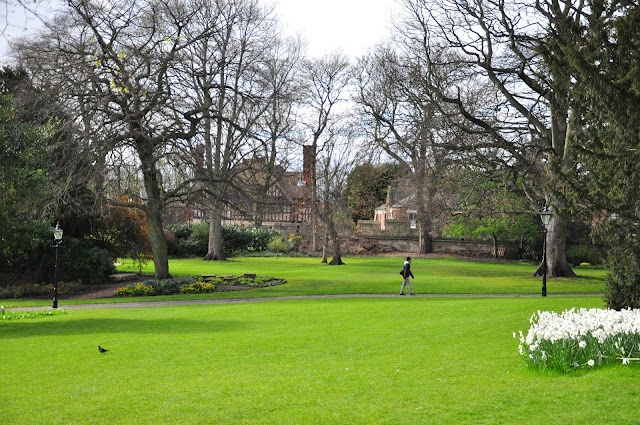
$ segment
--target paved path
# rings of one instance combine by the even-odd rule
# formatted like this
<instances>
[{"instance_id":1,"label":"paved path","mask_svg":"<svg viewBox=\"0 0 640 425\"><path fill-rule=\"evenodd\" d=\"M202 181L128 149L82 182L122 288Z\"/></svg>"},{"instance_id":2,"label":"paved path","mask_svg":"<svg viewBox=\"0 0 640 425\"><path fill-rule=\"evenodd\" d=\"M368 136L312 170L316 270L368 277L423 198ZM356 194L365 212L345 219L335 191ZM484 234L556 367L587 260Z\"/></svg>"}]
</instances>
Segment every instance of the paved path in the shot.
<instances>
[{"instance_id":1,"label":"paved path","mask_svg":"<svg viewBox=\"0 0 640 425\"><path fill-rule=\"evenodd\" d=\"M540 294L419 294L412 296L407 295L402 297L397 294L343 294L339 295L316 295L248 298L226 299L191 300L130 302L109 303L73 304L65 305L63 300L59 305L59 309L64 310L95 309L114 308L132 308L197 305L218 305L273 301L288 300L319 299L371 298L490 298L541 298ZM603 296L603 294L590 294L580 293L578 294L548 294L548 297L594 297ZM21 307L11 308L12 311L22 311L45 310L52 308L49 306L37 306L33 307Z\"/></svg>"}]
</instances>

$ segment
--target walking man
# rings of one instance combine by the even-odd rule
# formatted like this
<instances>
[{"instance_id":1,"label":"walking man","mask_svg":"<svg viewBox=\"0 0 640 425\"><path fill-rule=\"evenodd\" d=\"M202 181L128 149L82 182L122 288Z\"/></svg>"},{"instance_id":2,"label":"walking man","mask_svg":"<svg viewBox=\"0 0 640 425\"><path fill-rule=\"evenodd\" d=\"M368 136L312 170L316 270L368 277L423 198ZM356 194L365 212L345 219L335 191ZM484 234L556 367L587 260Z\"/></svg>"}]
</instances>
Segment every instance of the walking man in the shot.
<instances>
[{"instance_id":1,"label":"walking man","mask_svg":"<svg viewBox=\"0 0 640 425\"><path fill-rule=\"evenodd\" d=\"M415 278L411 271L410 267L411 261L411 257L406 257L405 263L402 271L403 281L400 291L400 295L405 295L404 292L405 285L409 285L408 286L410 292L410 295L414 295L412 288L412 283L411 278Z\"/></svg>"}]
</instances>

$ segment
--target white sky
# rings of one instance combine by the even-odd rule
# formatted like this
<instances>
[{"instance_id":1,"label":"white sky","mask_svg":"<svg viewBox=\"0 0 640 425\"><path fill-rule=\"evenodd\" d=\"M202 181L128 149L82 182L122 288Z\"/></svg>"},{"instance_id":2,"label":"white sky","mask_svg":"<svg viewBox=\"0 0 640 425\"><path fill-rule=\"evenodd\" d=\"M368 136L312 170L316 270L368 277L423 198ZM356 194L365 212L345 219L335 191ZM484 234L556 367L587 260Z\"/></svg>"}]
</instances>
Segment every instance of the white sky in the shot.
<instances>
[{"instance_id":1,"label":"white sky","mask_svg":"<svg viewBox=\"0 0 640 425\"><path fill-rule=\"evenodd\" d=\"M308 55L313 56L321 56L340 49L351 58L361 55L368 49L389 36L392 13L398 7L395 0L274 0L276 7L276 11L287 31L294 34L300 33L308 42Z\"/></svg>"},{"instance_id":2,"label":"white sky","mask_svg":"<svg viewBox=\"0 0 640 425\"><path fill-rule=\"evenodd\" d=\"M341 50L350 57L360 56L377 43L388 37L392 13L398 7L395 0L263 0L275 4L277 14L286 32L292 35L299 34L308 42L308 54L315 57L324 55L334 51ZM0 11L0 29L5 28L4 35L9 38L26 34L39 26L38 19L26 15L24 11L9 7L15 10L6 17L4 11ZM0 36L0 60L6 58L7 44L5 37Z\"/></svg>"}]
</instances>

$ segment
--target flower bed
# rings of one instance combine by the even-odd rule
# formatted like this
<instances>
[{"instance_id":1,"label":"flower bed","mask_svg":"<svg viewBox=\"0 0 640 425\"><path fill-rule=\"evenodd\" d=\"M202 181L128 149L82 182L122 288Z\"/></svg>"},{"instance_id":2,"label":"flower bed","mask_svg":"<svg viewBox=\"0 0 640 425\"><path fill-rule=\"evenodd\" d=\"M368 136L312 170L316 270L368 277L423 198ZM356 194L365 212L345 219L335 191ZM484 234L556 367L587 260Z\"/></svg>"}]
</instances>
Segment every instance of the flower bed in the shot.
<instances>
[{"instance_id":1,"label":"flower bed","mask_svg":"<svg viewBox=\"0 0 640 425\"><path fill-rule=\"evenodd\" d=\"M519 352L528 367L539 370L549 369L566 372L583 367L594 367L617 363L628 364L632 361L640 361L640 310L624 310L620 311L597 309L571 309L560 313L539 311L533 314L530 320L531 326L526 336L520 330L519 335L514 334L514 338L520 339Z\"/></svg>"},{"instance_id":2,"label":"flower bed","mask_svg":"<svg viewBox=\"0 0 640 425\"><path fill-rule=\"evenodd\" d=\"M150 280L133 284L120 288L115 291L116 296L147 296L202 293L218 292L230 290L255 288L279 285L287 282L283 279L280 279L271 277L257 276L253 274L247 274L243 276L226 276L222 277L214 276L200 276L198 279L194 278L182 278L158 280Z\"/></svg>"}]
</instances>

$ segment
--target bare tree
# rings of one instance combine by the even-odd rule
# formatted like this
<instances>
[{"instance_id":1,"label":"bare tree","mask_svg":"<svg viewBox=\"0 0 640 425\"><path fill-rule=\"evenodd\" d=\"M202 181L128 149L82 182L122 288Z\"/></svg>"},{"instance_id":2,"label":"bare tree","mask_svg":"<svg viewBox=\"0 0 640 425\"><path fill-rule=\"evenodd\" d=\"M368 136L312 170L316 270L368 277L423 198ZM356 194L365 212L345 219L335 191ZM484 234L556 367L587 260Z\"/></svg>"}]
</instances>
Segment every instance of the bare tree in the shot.
<instances>
[{"instance_id":1,"label":"bare tree","mask_svg":"<svg viewBox=\"0 0 640 425\"><path fill-rule=\"evenodd\" d=\"M588 12L587 2L570 0L560 1L446 0L436 5L426 0L403 0L407 17L399 27L405 37L412 40L430 66L426 71L431 71L440 60L454 61L459 69L459 80L447 85L425 72L425 79L442 100L455 106L465 121L459 126L469 133L489 136L481 141L491 140L496 154L501 155L504 165L518 173L536 211L545 203L555 211L548 232L548 269L551 276L575 276L566 259L566 225L569 219L569 212L563 189L565 179L575 173L574 148L572 144L572 93L574 86L569 62L562 49L577 44L579 32L573 30L582 24ZM485 108L472 110L460 96L473 82L490 83L495 89L494 99L487 97ZM433 55L435 45L449 50L449 55L437 57Z\"/></svg>"},{"instance_id":2,"label":"bare tree","mask_svg":"<svg viewBox=\"0 0 640 425\"><path fill-rule=\"evenodd\" d=\"M167 201L178 194L180 188L167 188L163 183L161 168L172 154L174 144L194 137L201 112L181 100L182 93L174 88L181 79L178 64L190 45L211 35L213 28L203 27L199 33L185 37L185 27L197 16L193 4L171 0L136 1L124 0L109 4L68 0L66 13L56 18L37 38L23 41L16 46L20 62L33 76L41 88L55 91L71 116L68 125L75 128L75 133L95 160L98 173L104 173L105 157L115 149L128 149L135 154L144 186L138 199L132 199L130 206L142 208L146 214L148 234L153 253L156 278L165 278L169 276L167 249L162 222L162 210Z\"/></svg>"},{"instance_id":3,"label":"bare tree","mask_svg":"<svg viewBox=\"0 0 640 425\"><path fill-rule=\"evenodd\" d=\"M313 156L317 155L318 149L322 149L322 143L323 135L336 113L336 108L340 102L345 101L344 92L349 83L350 77L349 72L350 66L346 57L340 53L334 53L321 58L307 60L303 65L302 74L304 89L303 100L308 104L301 120L305 135L311 142L311 151ZM317 252L318 228L318 217L317 174L315 166L311 169L312 235L312 252ZM315 156L312 162L316 163Z\"/></svg>"},{"instance_id":4,"label":"bare tree","mask_svg":"<svg viewBox=\"0 0 640 425\"><path fill-rule=\"evenodd\" d=\"M422 64L416 60L412 52L403 55L394 49L381 46L373 52L359 61L356 75L357 89L354 93L354 101L359 105L364 129L375 146L382 149L388 156L399 163L409 178L413 192L413 201L417 210L417 222L419 226L419 247L420 253L432 252L432 227L434 218L441 212L442 204L437 202L441 179L456 157L451 149L456 137L428 87L419 78Z\"/></svg>"},{"instance_id":5,"label":"bare tree","mask_svg":"<svg viewBox=\"0 0 640 425\"><path fill-rule=\"evenodd\" d=\"M33 20L46 24L46 12L42 11L42 6L51 2L44 0L0 0L0 6L1 11L0 15L4 17L4 23L0 24L0 34L5 38L8 33L21 27L25 29L32 25Z\"/></svg>"},{"instance_id":6,"label":"bare tree","mask_svg":"<svg viewBox=\"0 0 640 425\"><path fill-rule=\"evenodd\" d=\"M294 145L296 129L295 115L300 104L301 83L299 75L301 56L301 42L297 39L274 40L273 54L265 64L262 86L265 90L267 108L258 121L255 133L255 154L264 164L264 169L254 173L255 190L252 194L254 209L254 221L257 226L262 225L264 210L269 199L268 195L278 180L282 179L282 171L286 169L289 163L290 150Z\"/></svg>"},{"instance_id":7,"label":"bare tree","mask_svg":"<svg viewBox=\"0 0 640 425\"><path fill-rule=\"evenodd\" d=\"M318 154L318 210L319 218L324 225L326 230L323 242L323 262L327 262L327 255L330 250L331 258L330 265L344 265L341 252L341 240L338 226L343 223L350 224L347 202L344 194L347 186L348 177L351 172L360 161L362 150L358 145L356 132L352 129L356 127L348 124L344 120L333 123L327 128L321 150Z\"/></svg>"},{"instance_id":8,"label":"bare tree","mask_svg":"<svg viewBox=\"0 0 640 425\"><path fill-rule=\"evenodd\" d=\"M200 146L194 148L202 158L198 165L198 177L204 196L201 207L207 211L210 229L207 260L224 260L222 245L222 223L226 204L242 208L239 198L250 197L250 192L246 190L246 167L240 165L244 159L251 158L256 154L256 143L258 127L269 108L270 102L282 91L280 84L273 85L269 79L274 59L273 49L278 43L277 27L269 11L262 8L257 0L240 0L232 2L218 0L214 1L198 1L200 9L194 32L199 33L198 25L210 26L215 29L209 38L202 39L190 47L189 78L190 88L185 90L196 95L197 108L203 111L202 125L198 129Z\"/></svg>"}]
</instances>

